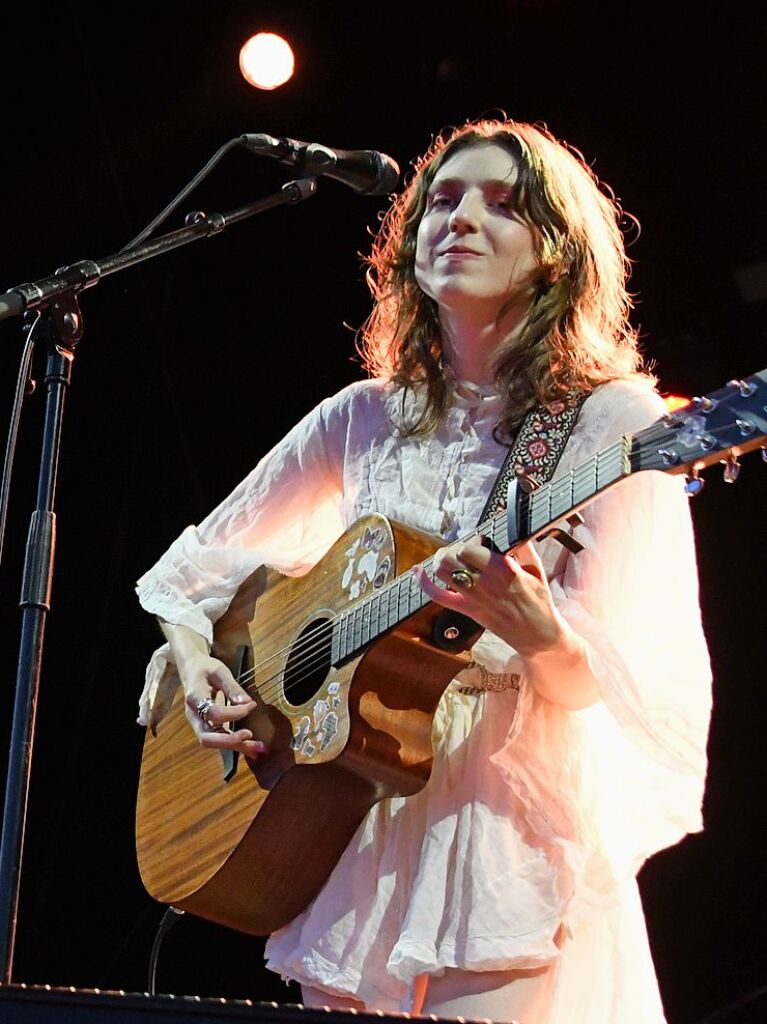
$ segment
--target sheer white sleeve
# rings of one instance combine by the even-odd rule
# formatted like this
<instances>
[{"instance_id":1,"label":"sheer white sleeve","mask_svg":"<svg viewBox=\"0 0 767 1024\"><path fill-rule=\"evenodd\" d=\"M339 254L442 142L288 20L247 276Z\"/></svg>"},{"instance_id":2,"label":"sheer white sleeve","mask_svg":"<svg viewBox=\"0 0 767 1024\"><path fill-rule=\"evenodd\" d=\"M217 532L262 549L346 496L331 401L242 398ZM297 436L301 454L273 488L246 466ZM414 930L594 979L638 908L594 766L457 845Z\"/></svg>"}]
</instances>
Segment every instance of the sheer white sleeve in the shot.
<instances>
[{"instance_id":1,"label":"sheer white sleeve","mask_svg":"<svg viewBox=\"0 0 767 1024\"><path fill-rule=\"evenodd\" d=\"M559 849L570 869L596 889L637 871L647 857L700 827L710 703L710 667L699 612L694 540L682 479L655 472L642 472L606 492L583 511L585 523L575 531L585 550L567 558L562 572L551 580L552 593L562 614L588 644L591 667L600 687L601 701L584 711L570 712L543 699L523 679L518 713L502 759L508 780L526 802L531 826ZM664 412L661 401L642 388L627 392L617 389L600 448L621 434L646 426Z\"/></svg>"},{"instance_id":2,"label":"sheer white sleeve","mask_svg":"<svg viewBox=\"0 0 767 1024\"><path fill-rule=\"evenodd\" d=\"M260 461L246 479L198 526L188 526L153 567L136 584L141 607L172 624L188 626L211 642L213 625L226 610L239 585L263 563L289 574L300 574L312 566L344 529L340 511L346 426L348 390L321 403ZM165 707L177 682L166 644L154 653L146 672L146 684L140 702L139 722L147 725L154 700Z\"/></svg>"}]
</instances>

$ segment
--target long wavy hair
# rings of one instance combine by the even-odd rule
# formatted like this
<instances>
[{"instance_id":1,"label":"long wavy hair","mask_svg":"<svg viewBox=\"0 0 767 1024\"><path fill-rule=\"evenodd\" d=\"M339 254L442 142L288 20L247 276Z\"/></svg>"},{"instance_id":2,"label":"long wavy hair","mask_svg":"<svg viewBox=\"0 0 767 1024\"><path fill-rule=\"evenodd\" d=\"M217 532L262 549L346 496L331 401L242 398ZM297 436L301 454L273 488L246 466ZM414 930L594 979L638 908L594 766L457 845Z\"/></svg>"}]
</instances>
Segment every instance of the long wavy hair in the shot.
<instances>
[{"instance_id":1,"label":"long wavy hair","mask_svg":"<svg viewBox=\"0 0 767 1024\"><path fill-rule=\"evenodd\" d=\"M511 154L517 171L512 198L513 208L532 230L538 269L531 304L521 330L501 343L495 368L495 382L506 402L495 431L497 438L507 444L528 411L538 404L550 404L575 392L588 391L612 379L639 376L652 380L638 347L637 334L628 321L633 302L627 288L630 266L620 225L624 214L612 193L601 184L580 153L555 138L545 127L507 120L479 120L440 134L426 153L415 162L413 176L383 218L367 262L367 279L374 301L373 311L361 329L358 347L370 375L389 379L406 394L412 388L426 395L417 421L401 425L408 434L429 434L440 423L449 403L453 381L443 365L438 306L415 282L416 233L426 207L427 192L441 166L454 154L470 147L499 145Z\"/></svg>"}]
</instances>

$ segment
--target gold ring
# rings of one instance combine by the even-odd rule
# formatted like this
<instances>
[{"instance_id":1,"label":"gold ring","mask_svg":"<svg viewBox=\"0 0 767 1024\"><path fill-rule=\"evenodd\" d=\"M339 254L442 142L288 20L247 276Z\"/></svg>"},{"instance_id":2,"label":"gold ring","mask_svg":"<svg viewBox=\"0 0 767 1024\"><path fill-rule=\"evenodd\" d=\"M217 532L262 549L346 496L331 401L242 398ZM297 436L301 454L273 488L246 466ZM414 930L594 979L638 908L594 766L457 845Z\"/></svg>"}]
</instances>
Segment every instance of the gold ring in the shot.
<instances>
[{"instance_id":1,"label":"gold ring","mask_svg":"<svg viewBox=\"0 0 767 1024\"><path fill-rule=\"evenodd\" d=\"M451 579L455 586L461 589L471 589L474 585L474 576L469 570L462 568L452 571L451 575Z\"/></svg>"}]
</instances>

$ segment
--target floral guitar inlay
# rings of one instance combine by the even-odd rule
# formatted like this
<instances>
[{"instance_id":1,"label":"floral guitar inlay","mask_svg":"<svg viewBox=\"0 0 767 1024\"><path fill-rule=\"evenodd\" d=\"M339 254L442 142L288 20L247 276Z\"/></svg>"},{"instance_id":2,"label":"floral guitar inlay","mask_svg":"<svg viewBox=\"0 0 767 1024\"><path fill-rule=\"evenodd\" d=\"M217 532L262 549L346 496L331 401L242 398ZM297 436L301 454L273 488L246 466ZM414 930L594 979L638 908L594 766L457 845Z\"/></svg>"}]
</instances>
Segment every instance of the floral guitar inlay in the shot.
<instances>
[{"instance_id":1,"label":"floral guitar inlay","mask_svg":"<svg viewBox=\"0 0 767 1024\"><path fill-rule=\"evenodd\" d=\"M378 589L385 583L391 568L391 557L387 554L382 557L381 552L384 542L384 531L379 527L372 529L366 527L363 536L355 539L352 545L346 552L348 560L341 579L341 587L352 602L367 593L372 588Z\"/></svg>"},{"instance_id":2,"label":"floral guitar inlay","mask_svg":"<svg viewBox=\"0 0 767 1024\"><path fill-rule=\"evenodd\" d=\"M299 751L306 757L311 758L318 750L322 752L326 749L338 732L338 709L342 701L338 695L340 687L339 682L331 682L327 688L328 699L322 698L315 701L311 716L305 715L298 720L291 745L292 749Z\"/></svg>"}]
</instances>

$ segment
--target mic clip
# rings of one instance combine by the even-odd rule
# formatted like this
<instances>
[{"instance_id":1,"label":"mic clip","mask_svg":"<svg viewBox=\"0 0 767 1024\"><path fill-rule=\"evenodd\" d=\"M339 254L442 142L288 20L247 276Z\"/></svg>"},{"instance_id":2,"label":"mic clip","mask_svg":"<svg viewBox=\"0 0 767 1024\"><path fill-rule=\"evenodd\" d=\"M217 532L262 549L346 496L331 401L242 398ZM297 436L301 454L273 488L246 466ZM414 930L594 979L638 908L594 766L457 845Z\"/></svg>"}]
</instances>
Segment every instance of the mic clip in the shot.
<instances>
[{"instance_id":1,"label":"mic clip","mask_svg":"<svg viewBox=\"0 0 767 1024\"><path fill-rule=\"evenodd\" d=\"M279 138L263 133L243 134L240 138L241 144L251 152L256 154L270 157L291 166L297 166L303 162L303 155L308 147L306 143L285 137Z\"/></svg>"}]
</instances>

